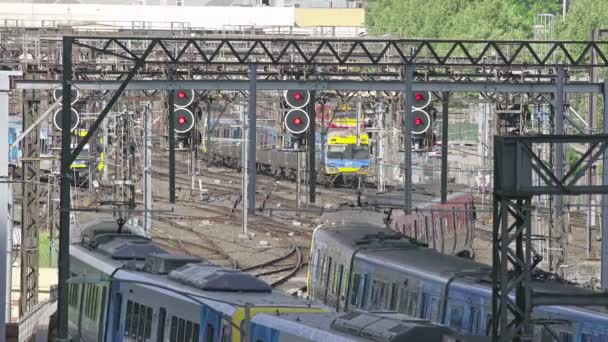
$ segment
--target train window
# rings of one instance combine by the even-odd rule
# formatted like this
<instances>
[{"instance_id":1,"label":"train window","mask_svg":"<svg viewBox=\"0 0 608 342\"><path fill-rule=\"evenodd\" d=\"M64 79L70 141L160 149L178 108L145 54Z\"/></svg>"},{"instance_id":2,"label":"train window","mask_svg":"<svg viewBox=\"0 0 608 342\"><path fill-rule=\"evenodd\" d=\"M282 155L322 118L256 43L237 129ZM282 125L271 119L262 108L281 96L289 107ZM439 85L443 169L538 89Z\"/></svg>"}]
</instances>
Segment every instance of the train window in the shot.
<instances>
[{"instance_id":1,"label":"train window","mask_svg":"<svg viewBox=\"0 0 608 342\"><path fill-rule=\"evenodd\" d=\"M464 309L463 306L459 305L453 305L451 309L450 320L450 327L456 330L460 330L462 326L463 317L464 313Z\"/></svg>"},{"instance_id":2,"label":"train window","mask_svg":"<svg viewBox=\"0 0 608 342\"><path fill-rule=\"evenodd\" d=\"M151 332L153 315L153 311L151 307L147 307L146 310L146 318L144 332L144 336L147 340L148 339L151 337Z\"/></svg>"},{"instance_id":3,"label":"train window","mask_svg":"<svg viewBox=\"0 0 608 342\"><path fill-rule=\"evenodd\" d=\"M582 333L581 337L581 342L596 342L593 340L593 336L591 334L583 333Z\"/></svg>"},{"instance_id":4,"label":"train window","mask_svg":"<svg viewBox=\"0 0 608 342\"><path fill-rule=\"evenodd\" d=\"M342 281L343 274L344 270L344 267L341 263L338 268L336 283L336 288L334 292L338 292L340 288Z\"/></svg>"},{"instance_id":5,"label":"train window","mask_svg":"<svg viewBox=\"0 0 608 342\"><path fill-rule=\"evenodd\" d=\"M223 319L222 322L222 332L221 341L224 342L231 342L232 340L232 328L230 322L226 321L228 320Z\"/></svg>"},{"instance_id":6,"label":"train window","mask_svg":"<svg viewBox=\"0 0 608 342\"><path fill-rule=\"evenodd\" d=\"M207 324L207 327L205 333L205 342L213 342L214 336L214 329L213 325L209 324ZM188 339L187 339L186 341L192 341ZM196 342L198 340L197 338Z\"/></svg>"},{"instance_id":7,"label":"train window","mask_svg":"<svg viewBox=\"0 0 608 342\"><path fill-rule=\"evenodd\" d=\"M171 320L170 339L169 341L172 342L176 342L177 340L177 319L174 315Z\"/></svg>"},{"instance_id":8,"label":"train window","mask_svg":"<svg viewBox=\"0 0 608 342\"><path fill-rule=\"evenodd\" d=\"M199 339L200 329L200 325L195 323L193 327L193 334L192 341L189 342L197 342ZM186 342L188 342L187 340Z\"/></svg>"},{"instance_id":9,"label":"train window","mask_svg":"<svg viewBox=\"0 0 608 342\"><path fill-rule=\"evenodd\" d=\"M166 309L161 307L159 311L158 321L157 328L157 341L160 342L164 341L164 333L165 325L166 313Z\"/></svg>"},{"instance_id":10,"label":"train window","mask_svg":"<svg viewBox=\"0 0 608 342\"><path fill-rule=\"evenodd\" d=\"M360 284L361 277L359 273L354 273L353 277L352 290L351 299L350 303L353 305L357 305L358 300L358 292Z\"/></svg>"},{"instance_id":11,"label":"train window","mask_svg":"<svg viewBox=\"0 0 608 342\"><path fill-rule=\"evenodd\" d=\"M127 301L127 306L125 324L125 329L124 336L130 336L130 323L132 322L133 304L131 301Z\"/></svg>"},{"instance_id":12,"label":"train window","mask_svg":"<svg viewBox=\"0 0 608 342\"><path fill-rule=\"evenodd\" d=\"M118 293L116 293L115 305L114 310L114 318L115 322L114 331L118 331L120 327L121 317L120 318L122 307L122 294Z\"/></svg>"},{"instance_id":13,"label":"train window","mask_svg":"<svg viewBox=\"0 0 608 342\"><path fill-rule=\"evenodd\" d=\"M560 341L563 342L573 342L573 335L567 332L560 331ZM593 339L596 341L601 341L598 339Z\"/></svg>"},{"instance_id":14,"label":"train window","mask_svg":"<svg viewBox=\"0 0 608 342\"><path fill-rule=\"evenodd\" d=\"M193 326L192 322L188 321L186 321L185 339L185 341L191 341L192 337L192 328L193 330L192 324ZM209 329L209 324L208 327Z\"/></svg>"},{"instance_id":15,"label":"train window","mask_svg":"<svg viewBox=\"0 0 608 342\"><path fill-rule=\"evenodd\" d=\"M378 297L379 295L379 300L377 301L379 309L384 309L386 306L388 302L386 297L388 292L387 289L387 284L383 282L379 282L379 292Z\"/></svg>"},{"instance_id":16,"label":"train window","mask_svg":"<svg viewBox=\"0 0 608 342\"><path fill-rule=\"evenodd\" d=\"M148 341L151 337L151 328L153 316L153 309L145 305L129 300L127 302L127 311L125 323L125 341Z\"/></svg>"},{"instance_id":17,"label":"train window","mask_svg":"<svg viewBox=\"0 0 608 342\"><path fill-rule=\"evenodd\" d=\"M376 309L378 308L379 298L379 282L375 280L372 281L371 294L371 305L372 309Z\"/></svg>"},{"instance_id":18,"label":"train window","mask_svg":"<svg viewBox=\"0 0 608 342\"><path fill-rule=\"evenodd\" d=\"M365 308L366 304L368 290L369 284L369 278L367 274L365 274L364 277L362 293L361 302L360 308Z\"/></svg>"},{"instance_id":19,"label":"train window","mask_svg":"<svg viewBox=\"0 0 608 342\"><path fill-rule=\"evenodd\" d=\"M409 292L404 288L400 288L399 291L400 292L399 297L399 304L398 311L402 313L407 313L408 311L408 306Z\"/></svg>"},{"instance_id":20,"label":"train window","mask_svg":"<svg viewBox=\"0 0 608 342\"><path fill-rule=\"evenodd\" d=\"M324 273L326 278L325 285L324 283L326 290L329 286L329 282L331 278L332 272L332 258L330 257L329 256L327 261L326 268L327 266L326 273L324 270Z\"/></svg>"},{"instance_id":21,"label":"train window","mask_svg":"<svg viewBox=\"0 0 608 342\"><path fill-rule=\"evenodd\" d=\"M492 332L492 323L493 323L491 314L488 314L486 317L486 336L490 336Z\"/></svg>"},{"instance_id":22,"label":"train window","mask_svg":"<svg viewBox=\"0 0 608 342\"><path fill-rule=\"evenodd\" d=\"M467 332L473 334L477 334L479 327L480 312L479 311L476 307L470 307L470 317L468 321L468 323Z\"/></svg>"},{"instance_id":23,"label":"train window","mask_svg":"<svg viewBox=\"0 0 608 342\"><path fill-rule=\"evenodd\" d=\"M331 278L331 283L330 285L331 293L334 294L337 292L337 283L338 267L337 262L332 265L329 265L332 267Z\"/></svg>"},{"instance_id":24,"label":"train window","mask_svg":"<svg viewBox=\"0 0 608 342\"><path fill-rule=\"evenodd\" d=\"M408 313L409 314L413 316L416 316L417 311L418 297L418 293L416 292L410 292L409 298Z\"/></svg>"},{"instance_id":25,"label":"train window","mask_svg":"<svg viewBox=\"0 0 608 342\"><path fill-rule=\"evenodd\" d=\"M185 320L180 318L179 320L178 318L178 325L177 338L177 342L182 342L184 341L185 329Z\"/></svg>"},{"instance_id":26,"label":"train window","mask_svg":"<svg viewBox=\"0 0 608 342\"><path fill-rule=\"evenodd\" d=\"M390 303L389 310L394 311L396 310L397 301L398 293L397 285L396 283L392 283L391 286L390 299Z\"/></svg>"}]
</instances>

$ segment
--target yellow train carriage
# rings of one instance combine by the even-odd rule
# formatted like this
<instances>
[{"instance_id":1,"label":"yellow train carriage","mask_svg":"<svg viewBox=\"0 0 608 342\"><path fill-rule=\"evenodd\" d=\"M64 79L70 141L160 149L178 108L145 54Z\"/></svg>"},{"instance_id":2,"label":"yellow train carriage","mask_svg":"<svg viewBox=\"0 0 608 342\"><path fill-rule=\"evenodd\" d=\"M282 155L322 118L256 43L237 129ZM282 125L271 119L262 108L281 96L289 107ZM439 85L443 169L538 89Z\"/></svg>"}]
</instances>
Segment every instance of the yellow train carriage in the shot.
<instances>
[{"instance_id":1,"label":"yellow train carriage","mask_svg":"<svg viewBox=\"0 0 608 342\"><path fill-rule=\"evenodd\" d=\"M369 174L371 162L369 155L369 136L365 133L359 133L347 131L335 131L330 133L327 139L327 145L325 155L326 174L331 175L345 175L349 174L354 175L365 175Z\"/></svg>"}]
</instances>

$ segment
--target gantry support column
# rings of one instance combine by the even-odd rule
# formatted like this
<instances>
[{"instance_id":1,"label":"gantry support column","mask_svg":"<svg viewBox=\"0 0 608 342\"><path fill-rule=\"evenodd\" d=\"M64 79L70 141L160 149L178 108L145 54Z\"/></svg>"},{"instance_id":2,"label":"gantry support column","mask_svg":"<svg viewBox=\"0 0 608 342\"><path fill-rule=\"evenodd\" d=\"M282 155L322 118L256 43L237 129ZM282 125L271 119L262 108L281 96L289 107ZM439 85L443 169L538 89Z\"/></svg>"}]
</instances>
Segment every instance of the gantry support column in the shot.
<instances>
[{"instance_id":1,"label":"gantry support column","mask_svg":"<svg viewBox=\"0 0 608 342\"><path fill-rule=\"evenodd\" d=\"M22 316L30 312L38 302L39 253L39 242L40 216L41 210L40 206L38 185L40 177L39 162L39 134L33 132L23 138L22 153L22 169L23 175L22 194L23 198L22 203L21 260L21 274L19 315ZM23 126L24 130L34 123L39 115L40 105L39 95L33 90L25 90L23 100Z\"/></svg>"},{"instance_id":2,"label":"gantry support column","mask_svg":"<svg viewBox=\"0 0 608 342\"><path fill-rule=\"evenodd\" d=\"M406 214L411 214L412 210L412 131L412 108L413 100L412 85L414 77L414 65L410 64L405 66L404 102L404 193L405 199L404 210Z\"/></svg>"},{"instance_id":3,"label":"gantry support column","mask_svg":"<svg viewBox=\"0 0 608 342\"><path fill-rule=\"evenodd\" d=\"M257 90L257 64L251 64L250 67L249 83L248 124L248 155L247 164L243 163L243 167L246 169L248 180L247 198L243 198L243 201L247 201L247 206L249 214L254 215L256 206L256 173L257 169L256 164L256 122Z\"/></svg>"}]
</instances>

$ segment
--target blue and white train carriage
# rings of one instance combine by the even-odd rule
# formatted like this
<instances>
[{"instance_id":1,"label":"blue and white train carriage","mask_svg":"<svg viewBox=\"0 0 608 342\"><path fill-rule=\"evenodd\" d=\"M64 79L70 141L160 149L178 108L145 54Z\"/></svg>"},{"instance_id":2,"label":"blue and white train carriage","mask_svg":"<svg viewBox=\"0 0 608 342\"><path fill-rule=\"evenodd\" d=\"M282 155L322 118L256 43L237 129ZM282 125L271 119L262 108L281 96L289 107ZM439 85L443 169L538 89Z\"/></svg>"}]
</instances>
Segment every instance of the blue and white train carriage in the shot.
<instances>
[{"instance_id":1,"label":"blue and white train carriage","mask_svg":"<svg viewBox=\"0 0 608 342\"><path fill-rule=\"evenodd\" d=\"M71 244L70 250L71 276L69 288L69 336L72 341L151 342L233 342L249 341L250 320L260 313L314 313L327 311L326 307L273 290L270 286L254 277L236 270L225 269L189 256L170 254L147 238L127 232L118 234L114 221L100 221L85 228L81 242Z\"/></svg>"}]
</instances>

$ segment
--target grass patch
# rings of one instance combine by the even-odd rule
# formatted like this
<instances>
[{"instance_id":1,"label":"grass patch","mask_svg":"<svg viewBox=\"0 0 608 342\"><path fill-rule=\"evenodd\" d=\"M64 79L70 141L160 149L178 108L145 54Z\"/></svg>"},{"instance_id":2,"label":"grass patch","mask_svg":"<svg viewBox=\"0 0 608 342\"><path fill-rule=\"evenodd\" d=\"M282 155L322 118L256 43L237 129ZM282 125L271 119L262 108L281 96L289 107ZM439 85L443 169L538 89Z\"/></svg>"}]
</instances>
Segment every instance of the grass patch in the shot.
<instances>
[{"instance_id":1,"label":"grass patch","mask_svg":"<svg viewBox=\"0 0 608 342\"><path fill-rule=\"evenodd\" d=\"M44 268L55 267L57 266L57 262L55 253L51 253L50 246L51 244L48 231L41 231L39 237L39 267Z\"/></svg>"}]
</instances>

